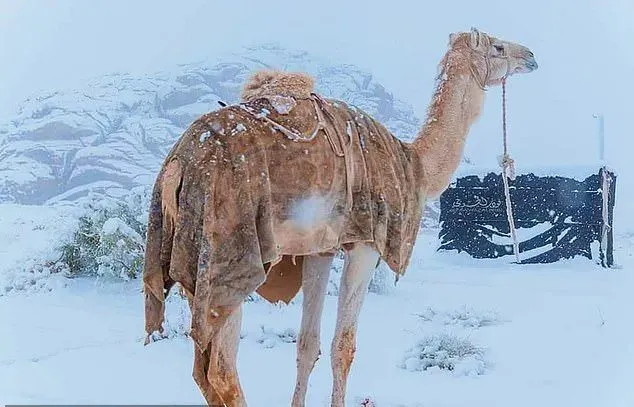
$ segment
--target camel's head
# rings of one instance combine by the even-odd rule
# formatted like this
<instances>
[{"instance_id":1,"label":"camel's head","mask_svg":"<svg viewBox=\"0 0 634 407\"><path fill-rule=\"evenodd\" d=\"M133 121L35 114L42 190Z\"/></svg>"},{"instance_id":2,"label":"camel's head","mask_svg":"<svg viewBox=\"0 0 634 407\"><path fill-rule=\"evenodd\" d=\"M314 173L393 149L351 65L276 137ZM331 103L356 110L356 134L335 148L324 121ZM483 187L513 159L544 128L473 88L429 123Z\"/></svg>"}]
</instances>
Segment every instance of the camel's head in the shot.
<instances>
[{"instance_id":1,"label":"camel's head","mask_svg":"<svg viewBox=\"0 0 634 407\"><path fill-rule=\"evenodd\" d=\"M474 78L482 85L489 86L500 84L503 78L519 73L527 73L536 70L538 65L532 52L526 47L516 43L501 40L476 29L472 28L469 33L454 33L450 35L450 48L467 55L473 68L473 74L479 77Z\"/></svg>"}]
</instances>

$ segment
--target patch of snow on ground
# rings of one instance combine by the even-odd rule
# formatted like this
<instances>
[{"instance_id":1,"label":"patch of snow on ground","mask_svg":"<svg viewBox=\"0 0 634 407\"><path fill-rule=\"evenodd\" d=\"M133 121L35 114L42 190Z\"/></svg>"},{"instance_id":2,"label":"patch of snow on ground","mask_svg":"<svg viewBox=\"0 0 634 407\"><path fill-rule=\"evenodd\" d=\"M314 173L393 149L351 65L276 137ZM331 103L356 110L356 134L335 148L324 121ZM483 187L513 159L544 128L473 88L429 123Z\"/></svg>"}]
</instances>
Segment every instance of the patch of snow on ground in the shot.
<instances>
[{"instance_id":1,"label":"patch of snow on ground","mask_svg":"<svg viewBox=\"0 0 634 407\"><path fill-rule=\"evenodd\" d=\"M62 241L63 237L69 235L77 223L77 209L72 206L38 206L6 204L0 204L0 297L15 290L37 290L65 283L65 279L60 276L50 276L51 270L41 266L48 262L55 260L59 255L55 248Z\"/></svg>"}]
</instances>

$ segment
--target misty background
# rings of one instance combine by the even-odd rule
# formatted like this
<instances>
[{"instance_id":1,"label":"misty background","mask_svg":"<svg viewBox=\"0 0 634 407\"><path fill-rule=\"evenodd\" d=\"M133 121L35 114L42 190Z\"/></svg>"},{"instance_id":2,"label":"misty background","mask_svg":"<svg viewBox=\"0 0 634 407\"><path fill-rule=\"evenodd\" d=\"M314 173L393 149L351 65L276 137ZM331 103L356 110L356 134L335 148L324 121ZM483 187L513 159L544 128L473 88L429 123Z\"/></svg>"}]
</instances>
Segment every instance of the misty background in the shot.
<instances>
[{"instance_id":1,"label":"misty background","mask_svg":"<svg viewBox=\"0 0 634 407\"><path fill-rule=\"evenodd\" d=\"M634 166L630 162L630 132L629 128L634 90L634 48L629 41L634 36L634 3L629 0L574 0L511 2L494 0L438 2L393 0L382 2L324 0L317 2L277 1L265 4L255 1L212 2L199 0L167 1L101 1L64 0L48 1L22 0L0 0L0 116L11 117L22 100L39 91L79 87L91 78L113 72L144 74L172 68L179 64L213 59L251 45L270 43L306 51L337 62L354 64L369 72L398 97L412 104L418 117L423 118L432 93L437 65L446 49L449 33L475 27L503 39L518 42L533 49L540 67L536 72L511 78L508 87L508 117L511 154L521 166L542 166L596 163L598 159L597 123L592 114L604 113L606 122L606 158L619 174L617 186L618 206L624 207L623 196L634 189ZM477 165L494 166L501 151L501 124L500 87L489 90L483 114L470 133L465 152Z\"/></svg>"}]
</instances>

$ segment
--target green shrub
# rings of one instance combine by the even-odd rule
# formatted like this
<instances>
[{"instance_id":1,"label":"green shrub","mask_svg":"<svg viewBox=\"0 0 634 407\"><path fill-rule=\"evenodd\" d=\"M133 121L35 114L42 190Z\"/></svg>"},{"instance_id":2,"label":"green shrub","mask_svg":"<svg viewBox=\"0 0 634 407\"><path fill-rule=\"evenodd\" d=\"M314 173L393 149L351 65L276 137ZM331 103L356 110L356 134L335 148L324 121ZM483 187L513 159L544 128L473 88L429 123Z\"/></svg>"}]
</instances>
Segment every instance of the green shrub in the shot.
<instances>
[{"instance_id":1,"label":"green shrub","mask_svg":"<svg viewBox=\"0 0 634 407\"><path fill-rule=\"evenodd\" d=\"M127 280L136 278L141 274L143 265L144 249L147 227L147 214L151 190L147 187L139 187L132 190L123 197L117 198L92 195L84 204L85 214L79 218L78 226L71 239L60 246L61 258L58 260L70 276L88 275L111 276Z\"/></svg>"}]
</instances>

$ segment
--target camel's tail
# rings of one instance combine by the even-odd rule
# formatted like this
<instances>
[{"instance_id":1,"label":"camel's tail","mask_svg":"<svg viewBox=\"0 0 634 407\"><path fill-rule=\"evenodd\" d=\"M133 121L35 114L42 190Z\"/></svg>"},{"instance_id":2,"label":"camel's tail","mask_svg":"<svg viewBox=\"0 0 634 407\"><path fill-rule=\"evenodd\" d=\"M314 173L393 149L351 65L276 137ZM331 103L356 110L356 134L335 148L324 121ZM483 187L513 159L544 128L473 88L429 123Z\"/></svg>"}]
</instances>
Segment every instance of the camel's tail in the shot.
<instances>
[{"instance_id":1,"label":"camel's tail","mask_svg":"<svg viewBox=\"0 0 634 407\"><path fill-rule=\"evenodd\" d=\"M149 343L151 336L157 332L162 334L163 328L165 305L165 297L174 283L169 274L172 246L175 228L175 224L178 208L178 196L180 191L182 179L182 169L178 160L172 160L166 164L158 176L153 190L148 222L147 237L143 275L143 281L145 301L145 329L147 336L145 344Z\"/></svg>"}]
</instances>

